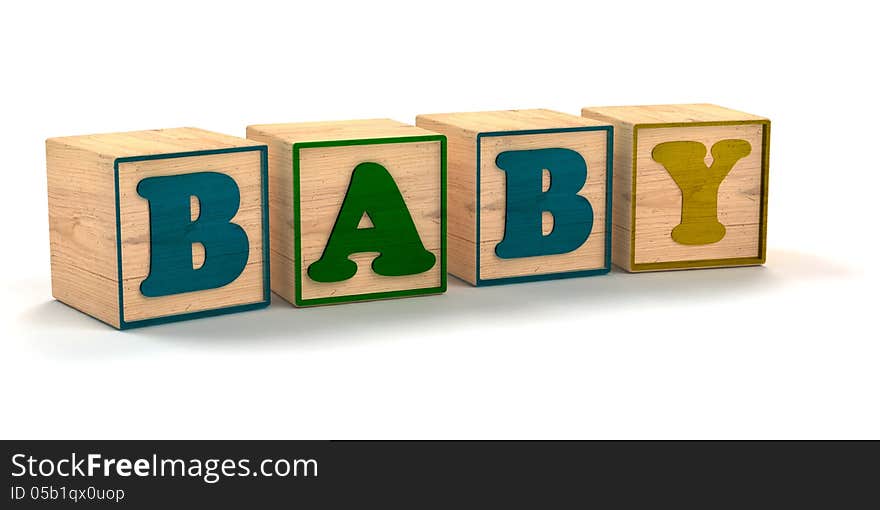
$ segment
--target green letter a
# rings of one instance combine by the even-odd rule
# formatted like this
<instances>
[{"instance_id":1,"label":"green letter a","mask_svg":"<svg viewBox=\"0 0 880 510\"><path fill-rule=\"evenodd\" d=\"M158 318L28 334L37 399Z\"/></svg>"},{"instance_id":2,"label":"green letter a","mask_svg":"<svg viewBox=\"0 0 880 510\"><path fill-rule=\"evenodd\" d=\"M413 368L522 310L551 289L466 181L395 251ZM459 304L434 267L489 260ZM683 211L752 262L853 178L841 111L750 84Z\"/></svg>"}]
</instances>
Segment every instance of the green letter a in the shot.
<instances>
[{"instance_id":1,"label":"green letter a","mask_svg":"<svg viewBox=\"0 0 880 510\"><path fill-rule=\"evenodd\" d=\"M311 279L325 283L343 281L355 275L357 271L357 264L347 258L353 253L378 252L379 256L373 260L372 269L378 274L384 276L399 276L423 273L434 266L436 257L424 247L399 189L387 169L378 163L366 162L358 165L354 169L348 190L322 256L319 260L309 266L308 274ZM357 228L365 213L372 222L373 227Z\"/></svg>"}]
</instances>

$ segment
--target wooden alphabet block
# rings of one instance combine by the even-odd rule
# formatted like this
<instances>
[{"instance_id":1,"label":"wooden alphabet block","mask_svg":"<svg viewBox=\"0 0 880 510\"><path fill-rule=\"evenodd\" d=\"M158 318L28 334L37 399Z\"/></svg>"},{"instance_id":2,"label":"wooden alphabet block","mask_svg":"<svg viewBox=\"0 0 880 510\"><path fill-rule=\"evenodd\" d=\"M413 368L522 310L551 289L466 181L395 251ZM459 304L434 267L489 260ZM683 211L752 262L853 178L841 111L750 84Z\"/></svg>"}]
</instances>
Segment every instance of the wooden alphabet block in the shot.
<instances>
[{"instance_id":1,"label":"wooden alphabet block","mask_svg":"<svg viewBox=\"0 0 880 510\"><path fill-rule=\"evenodd\" d=\"M46 141L53 297L118 329L265 307L270 299L268 253L267 146L251 141L192 128L52 138Z\"/></svg>"},{"instance_id":2,"label":"wooden alphabet block","mask_svg":"<svg viewBox=\"0 0 880 510\"><path fill-rule=\"evenodd\" d=\"M612 155L612 128L609 124L547 110L504 111L418 115L417 126L446 135L449 143L449 272L475 286L603 274L610 270L610 215Z\"/></svg>"},{"instance_id":3,"label":"wooden alphabet block","mask_svg":"<svg viewBox=\"0 0 880 510\"><path fill-rule=\"evenodd\" d=\"M764 264L766 255L767 202L770 121L765 118L708 104L631 106L583 108L583 117L615 124L614 208L613 213L613 262L629 272L676 269L752 265Z\"/></svg>"},{"instance_id":4,"label":"wooden alphabet block","mask_svg":"<svg viewBox=\"0 0 880 510\"><path fill-rule=\"evenodd\" d=\"M295 306L305 306L440 293L446 291L446 139L442 135L387 119L256 125L247 127L247 138L269 144L272 289Z\"/></svg>"}]
</instances>

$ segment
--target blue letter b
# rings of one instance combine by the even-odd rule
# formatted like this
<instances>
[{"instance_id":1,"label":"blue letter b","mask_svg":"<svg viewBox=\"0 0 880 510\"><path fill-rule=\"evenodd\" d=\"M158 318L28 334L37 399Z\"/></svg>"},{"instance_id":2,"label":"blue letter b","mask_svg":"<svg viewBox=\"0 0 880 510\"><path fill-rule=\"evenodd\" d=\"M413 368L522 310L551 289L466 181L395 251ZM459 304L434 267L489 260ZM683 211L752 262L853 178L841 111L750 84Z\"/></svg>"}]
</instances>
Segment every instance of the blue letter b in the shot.
<instances>
[{"instance_id":1,"label":"blue letter b","mask_svg":"<svg viewBox=\"0 0 880 510\"><path fill-rule=\"evenodd\" d=\"M593 223L593 208L586 198L578 194L585 184L587 176L587 164L577 151L561 148L507 151L499 154L495 164L506 173L506 214L504 238L495 248L497 256L505 259L568 253L580 247L589 237ZM554 223L552 231L545 236L542 231L542 215L544 211L552 213ZM550 187L545 193L542 189L542 179L545 168L550 174Z\"/></svg>"},{"instance_id":2,"label":"blue letter b","mask_svg":"<svg viewBox=\"0 0 880 510\"><path fill-rule=\"evenodd\" d=\"M238 224L229 223L239 210L240 194L236 183L229 175L213 172L201 172L190 174L145 178L137 185L137 193L149 202L150 239L150 268L148 276L141 284L141 293L148 297L157 297L221 287L234 281L243 271L248 260L249 242L246 232ZM205 253L204 264L196 270L193 266L192 247L194 243L202 243ZM199 217L192 221L190 202L193 195L199 201Z\"/></svg>"}]
</instances>

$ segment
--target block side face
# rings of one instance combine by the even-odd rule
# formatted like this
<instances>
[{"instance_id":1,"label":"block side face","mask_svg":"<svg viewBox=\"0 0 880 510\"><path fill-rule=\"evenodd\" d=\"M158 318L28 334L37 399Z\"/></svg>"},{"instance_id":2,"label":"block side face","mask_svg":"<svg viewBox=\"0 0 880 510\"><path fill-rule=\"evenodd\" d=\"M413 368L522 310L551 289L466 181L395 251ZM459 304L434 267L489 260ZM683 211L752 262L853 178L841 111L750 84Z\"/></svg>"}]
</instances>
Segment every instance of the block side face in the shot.
<instances>
[{"instance_id":1,"label":"block side face","mask_svg":"<svg viewBox=\"0 0 880 510\"><path fill-rule=\"evenodd\" d=\"M767 151L768 124L764 121L730 122L659 126L643 126L637 129L634 176L635 187L633 209L634 234L632 240L631 267L635 271L703 267L753 265L763 263L765 250L767 177L768 170ZM685 142L695 144L705 150L706 158L698 163L706 166L684 173L658 152L658 145L674 146ZM690 182L695 171L703 175L718 170L713 153L718 150L717 158L724 158L724 147L730 143L747 144L747 155L739 155L719 184ZM714 237L696 238L688 232L698 232L701 237L710 231Z\"/></svg>"},{"instance_id":2,"label":"block side face","mask_svg":"<svg viewBox=\"0 0 880 510\"><path fill-rule=\"evenodd\" d=\"M430 122L452 126L476 134L485 132L514 131L545 129L570 128L607 125L607 123L546 109L527 109L523 110L511 110L426 114L417 116L417 122Z\"/></svg>"},{"instance_id":3,"label":"block side face","mask_svg":"<svg viewBox=\"0 0 880 510\"><path fill-rule=\"evenodd\" d=\"M55 143L75 147L102 155L111 159L210 150L219 150L237 147L244 147L256 145L255 143L245 139L195 128L176 128L62 137L49 139Z\"/></svg>"},{"instance_id":4,"label":"block side face","mask_svg":"<svg viewBox=\"0 0 880 510\"><path fill-rule=\"evenodd\" d=\"M613 186L612 215L612 262L627 271L631 271L631 243L633 227L632 220L633 174L634 133L633 127L624 123L616 122L614 127Z\"/></svg>"},{"instance_id":5,"label":"block side face","mask_svg":"<svg viewBox=\"0 0 880 510\"><path fill-rule=\"evenodd\" d=\"M294 206L295 224L298 228L295 240L296 290L294 303L298 306L307 306L445 292L447 263L445 203L446 183L446 138L440 135L432 134L424 137L342 140L294 145L294 194L298 198ZM340 280L325 281L310 272L319 261L332 259L330 253L331 237L350 230L339 224L344 203L350 193L356 193L354 178L356 170L362 172L365 164L372 170L378 165L386 170L398 192L417 235L418 243L405 245L408 251L428 252L424 270L393 276L379 274L376 269L377 252L356 252L344 257L356 265L354 275ZM358 233L375 227L368 208L357 226ZM389 221L396 222L401 218L393 215ZM380 228L387 229L392 223L384 223Z\"/></svg>"},{"instance_id":6,"label":"block side face","mask_svg":"<svg viewBox=\"0 0 880 510\"><path fill-rule=\"evenodd\" d=\"M116 163L118 254L122 284L120 289L121 321L124 328L257 308L269 304L269 231L266 187L267 151L265 146L252 146L157 157L144 156L117 159ZM157 241L152 239L154 224L151 220L151 204L142 193L140 185L152 179L195 175L218 174L234 183L239 198L234 215L228 222L240 227L248 239L243 255L244 267L233 280L218 287L157 296L147 295L142 285L152 272ZM212 256L212 249L198 243L192 243L192 269L197 269ZM203 206L197 197L189 206L190 220L195 222L220 206L213 202Z\"/></svg>"},{"instance_id":7,"label":"block side face","mask_svg":"<svg viewBox=\"0 0 880 510\"><path fill-rule=\"evenodd\" d=\"M290 144L259 131L248 129L248 138L268 145L268 199L270 238L271 290L291 304L295 302L295 269L294 240L295 236L293 178L293 150Z\"/></svg>"},{"instance_id":8,"label":"block side face","mask_svg":"<svg viewBox=\"0 0 880 510\"><path fill-rule=\"evenodd\" d=\"M478 145L479 161L479 221L478 284L486 284L602 274L610 270L610 244L611 240L609 208L612 185L612 132L610 126L515 132L485 133L480 136ZM498 165L499 155L520 151L546 150L559 149L575 152L582 157L587 169L587 179L577 193L589 203L592 211L592 224L587 238L573 249L557 254L510 258L499 256L498 246L506 237L508 206L508 178ZM542 233L546 236L555 230L556 217L544 213L542 220ZM543 176L543 186L546 191L553 181L552 172Z\"/></svg>"},{"instance_id":9,"label":"block side face","mask_svg":"<svg viewBox=\"0 0 880 510\"><path fill-rule=\"evenodd\" d=\"M356 120L265 124L252 125L247 127L248 137L261 139L274 138L292 145L298 143L402 137L425 136L435 134L415 126L389 119L360 119Z\"/></svg>"},{"instance_id":10,"label":"block side face","mask_svg":"<svg viewBox=\"0 0 880 510\"><path fill-rule=\"evenodd\" d=\"M46 147L50 253L53 297L66 304L115 327L120 327L119 319L116 244L113 161L98 154L66 144L48 140Z\"/></svg>"},{"instance_id":11,"label":"block side face","mask_svg":"<svg viewBox=\"0 0 880 510\"><path fill-rule=\"evenodd\" d=\"M664 123L717 122L744 121L756 121L767 120L763 117L710 104L668 104L666 105L611 106L599 107L585 107L582 111L582 116L600 119L605 119L632 125Z\"/></svg>"},{"instance_id":12,"label":"block side face","mask_svg":"<svg viewBox=\"0 0 880 510\"><path fill-rule=\"evenodd\" d=\"M476 282L476 135L458 127L439 123L419 116L416 123L421 127L445 135L447 139L447 178L448 192L447 204L448 273L475 286Z\"/></svg>"}]
</instances>

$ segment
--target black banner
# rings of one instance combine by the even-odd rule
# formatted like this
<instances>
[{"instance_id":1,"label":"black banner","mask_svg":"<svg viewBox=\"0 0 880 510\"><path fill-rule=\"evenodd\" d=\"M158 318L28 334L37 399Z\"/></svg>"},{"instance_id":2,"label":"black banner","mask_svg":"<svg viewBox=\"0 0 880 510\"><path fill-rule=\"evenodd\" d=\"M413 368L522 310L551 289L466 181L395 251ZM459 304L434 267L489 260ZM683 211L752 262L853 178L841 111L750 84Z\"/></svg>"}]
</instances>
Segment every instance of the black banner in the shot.
<instances>
[{"instance_id":1,"label":"black banner","mask_svg":"<svg viewBox=\"0 0 880 510\"><path fill-rule=\"evenodd\" d=\"M290 441L4 441L8 485L5 508L121 506L133 508L219 507L248 508L413 508L430 507L479 508L524 507L545 508L790 508L807 506L825 508L877 508L880 442L548 442Z\"/></svg>"}]
</instances>

